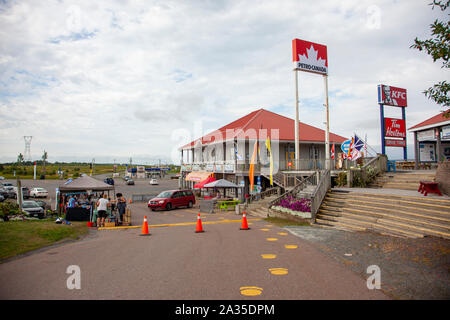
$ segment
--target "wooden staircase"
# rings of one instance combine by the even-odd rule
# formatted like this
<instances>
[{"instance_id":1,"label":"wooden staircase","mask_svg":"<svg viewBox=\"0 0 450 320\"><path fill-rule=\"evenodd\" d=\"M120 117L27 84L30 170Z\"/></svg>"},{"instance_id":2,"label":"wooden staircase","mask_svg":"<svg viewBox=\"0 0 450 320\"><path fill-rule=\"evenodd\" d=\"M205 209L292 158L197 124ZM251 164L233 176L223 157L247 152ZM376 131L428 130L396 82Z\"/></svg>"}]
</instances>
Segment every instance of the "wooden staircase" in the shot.
<instances>
[{"instance_id":1,"label":"wooden staircase","mask_svg":"<svg viewBox=\"0 0 450 320\"><path fill-rule=\"evenodd\" d=\"M450 239L450 200L409 196L402 196L383 194L335 191L333 190L328 192L316 216L316 224L321 226L353 231L364 231L368 230L388 235L412 238L421 238L425 236L433 236Z\"/></svg>"},{"instance_id":2,"label":"wooden staircase","mask_svg":"<svg viewBox=\"0 0 450 320\"><path fill-rule=\"evenodd\" d=\"M387 172L378 177L370 186L374 188L385 188L407 190L418 190L419 186L419 181L424 180L430 181L434 181L435 175L434 171L425 171L420 173L414 172Z\"/></svg>"}]
</instances>

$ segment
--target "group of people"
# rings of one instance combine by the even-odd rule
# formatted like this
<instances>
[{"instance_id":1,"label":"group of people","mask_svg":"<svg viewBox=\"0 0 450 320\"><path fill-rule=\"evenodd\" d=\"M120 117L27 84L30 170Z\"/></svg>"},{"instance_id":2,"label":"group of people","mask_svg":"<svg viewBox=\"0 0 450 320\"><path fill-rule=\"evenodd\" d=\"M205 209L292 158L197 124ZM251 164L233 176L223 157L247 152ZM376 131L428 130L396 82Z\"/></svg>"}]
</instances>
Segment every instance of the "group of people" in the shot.
<instances>
[{"instance_id":1,"label":"group of people","mask_svg":"<svg viewBox=\"0 0 450 320\"><path fill-rule=\"evenodd\" d=\"M122 224L123 220L123 216L126 210L126 200L122 193L117 193L115 201L107 198L109 197L105 194L96 202L97 214L98 214L97 221L97 227L104 227L105 220L107 217L107 209L110 208L114 212L116 205L119 215L119 224Z\"/></svg>"}]
</instances>

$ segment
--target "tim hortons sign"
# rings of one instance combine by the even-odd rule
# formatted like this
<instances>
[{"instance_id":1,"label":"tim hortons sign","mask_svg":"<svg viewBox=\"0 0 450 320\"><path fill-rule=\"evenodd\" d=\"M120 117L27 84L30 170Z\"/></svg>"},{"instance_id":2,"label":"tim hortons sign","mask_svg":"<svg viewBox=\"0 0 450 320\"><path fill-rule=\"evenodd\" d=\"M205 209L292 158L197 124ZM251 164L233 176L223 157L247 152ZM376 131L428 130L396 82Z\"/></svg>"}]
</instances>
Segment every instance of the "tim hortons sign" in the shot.
<instances>
[{"instance_id":1,"label":"tim hortons sign","mask_svg":"<svg viewBox=\"0 0 450 320\"><path fill-rule=\"evenodd\" d=\"M293 61L296 69L298 70L327 75L328 73L327 46L297 39L292 40L293 56Z\"/></svg>"},{"instance_id":2,"label":"tim hortons sign","mask_svg":"<svg viewBox=\"0 0 450 320\"><path fill-rule=\"evenodd\" d=\"M406 131L405 120L400 119L386 118L384 119L385 123L385 137L405 138L406 136Z\"/></svg>"},{"instance_id":3,"label":"tim hortons sign","mask_svg":"<svg viewBox=\"0 0 450 320\"><path fill-rule=\"evenodd\" d=\"M379 98L379 104L394 106L405 107L407 106L407 90L402 88L398 88L392 86L382 85L383 84L379 85L380 88L379 93L380 91Z\"/></svg>"}]
</instances>

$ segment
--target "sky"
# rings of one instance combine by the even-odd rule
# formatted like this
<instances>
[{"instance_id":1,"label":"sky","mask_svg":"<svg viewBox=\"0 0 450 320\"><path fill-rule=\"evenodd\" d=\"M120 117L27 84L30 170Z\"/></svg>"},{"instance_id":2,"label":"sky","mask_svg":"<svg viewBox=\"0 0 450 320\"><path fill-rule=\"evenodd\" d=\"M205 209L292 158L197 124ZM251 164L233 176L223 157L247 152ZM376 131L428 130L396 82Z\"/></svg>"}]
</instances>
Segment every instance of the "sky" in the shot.
<instances>
[{"instance_id":1,"label":"sky","mask_svg":"<svg viewBox=\"0 0 450 320\"><path fill-rule=\"evenodd\" d=\"M448 72L426 54L410 48L415 38L426 39L431 35L429 26L436 18L448 19L437 7L433 11L428 1L349 0L341 1L223 1L219 0L189 1L110 0L106 1L26 1L0 0L0 162L15 161L19 153L24 153L24 136L32 136L31 153L33 159L40 159L45 149L49 162L62 161L129 162L145 164L180 162L178 147L253 111L263 108L291 118L295 118L295 91L292 55L292 39L297 38L326 45L328 52L330 131L349 138L354 132L363 137L367 135L367 143L376 151L380 150L380 119L376 85L380 83L408 89L407 128L441 112L442 108L426 98L422 92L436 82L448 79ZM300 121L325 129L324 86L322 76L301 72L299 76ZM400 108L385 107L385 117L401 117ZM402 148L387 148L388 157L396 159L402 156ZM408 158L414 158L412 134L408 134Z\"/></svg>"}]
</instances>

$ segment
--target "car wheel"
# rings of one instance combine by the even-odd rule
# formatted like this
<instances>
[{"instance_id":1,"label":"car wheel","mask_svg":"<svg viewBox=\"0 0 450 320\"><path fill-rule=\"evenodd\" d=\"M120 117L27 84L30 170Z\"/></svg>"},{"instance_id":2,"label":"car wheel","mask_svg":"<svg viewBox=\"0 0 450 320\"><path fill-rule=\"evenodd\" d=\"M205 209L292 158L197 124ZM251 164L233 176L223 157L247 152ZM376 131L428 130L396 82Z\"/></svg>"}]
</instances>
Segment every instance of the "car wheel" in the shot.
<instances>
[{"instance_id":1,"label":"car wheel","mask_svg":"<svg viewBox=\"0 0 450 320\"><path fill-rule=\"evenodd\" d=\"M166 208L167 212L168 211L172 209L172 204L171 203L167 203Z\"/></svg>"},{"instance_id":2,"label":"car wheel","mask_svg":"<svg viewBox=\"0 0 450 320\"><path fill-rule=\"evenodd\" d=\"M150 210L155 211L155 209L153 208Z\"/></svg>"},{"instance_id":3,"label":"car wheel","mask_svg":"<svg viewBox=\"0 0 450 320\"><path fill-rule=\"evenodd\" d=\"M192 208L193 206L193 205L192 201L189 201L188 206L188 208Z\"/></svg>"}]
</instances>

